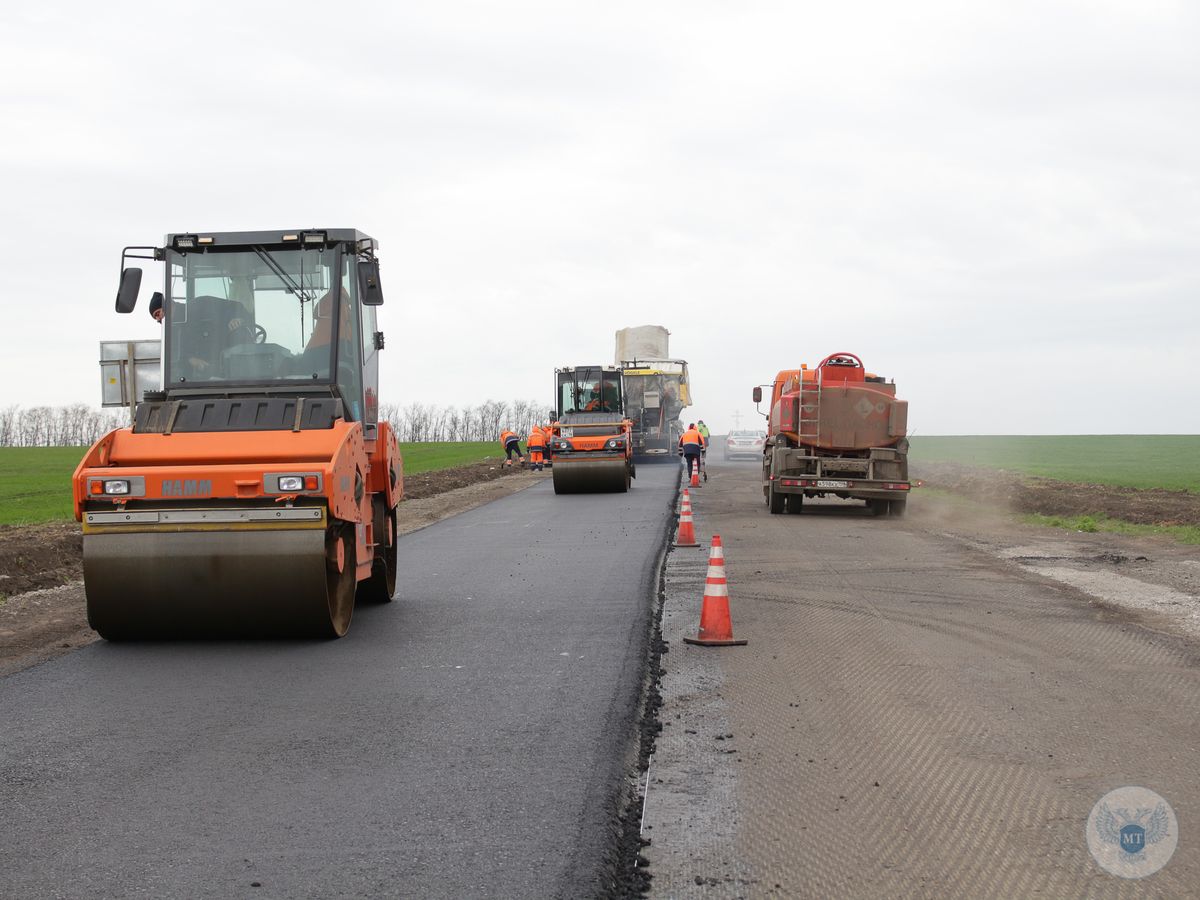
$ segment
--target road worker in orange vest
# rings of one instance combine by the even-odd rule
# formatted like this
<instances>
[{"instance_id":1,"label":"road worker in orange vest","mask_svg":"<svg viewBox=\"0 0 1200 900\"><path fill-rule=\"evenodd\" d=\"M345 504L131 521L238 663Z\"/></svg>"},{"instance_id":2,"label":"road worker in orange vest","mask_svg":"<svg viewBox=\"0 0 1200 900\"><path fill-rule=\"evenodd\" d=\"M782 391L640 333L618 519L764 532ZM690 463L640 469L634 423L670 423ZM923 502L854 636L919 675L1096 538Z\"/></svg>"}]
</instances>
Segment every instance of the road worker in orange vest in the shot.
<instances>
[{"instance_id":1,"label":"road worker in orange vest","mask_svg":"<svg viewBox=\"0 0 1200 900\"><path fill-rule=\"evenodd\" d=\"M687 472L690 480L694 466L699 466L702 451L705 445L704 437L696 428L695 423L690 423L679 440L679 447L687 463Z\"/></svg>"},{"instance_id":2,"label":"road worker in orange vest","mask_svg":"<svg viewBox=\"0 0 1200 900\"><path fill-rule=\"evenodd\" d=\"M552 424L549 423L539 426L545 439L545 446L543 450L543 463L546 468L552 467L554 433Z\"/></svg>"},{"instance_id":3,"label":"road worker in orange vest","mask_svg":"<svg viewBox=\"0 0 1200 900\"><path fill-rule=\"evenodd\" d=\"M523 466L526 461L520 447L520 438L516 433L506 428L500 435L500 442L506 454L506 459L504 463L505 467L511 467L514 454Z\"/></svg>"},{"instance_id":4,"label":"road worker in orange vest","mask_svg":"<svg viewBox=\"0 0 1200 900\"><path fill-rule=\"evenodd\" d=\"M527 447L529 455L531 468L537 471L544 470L544 452L546 444L546 437L540 426L534 424L527 439Z\"/></svg>"}]
</instances>

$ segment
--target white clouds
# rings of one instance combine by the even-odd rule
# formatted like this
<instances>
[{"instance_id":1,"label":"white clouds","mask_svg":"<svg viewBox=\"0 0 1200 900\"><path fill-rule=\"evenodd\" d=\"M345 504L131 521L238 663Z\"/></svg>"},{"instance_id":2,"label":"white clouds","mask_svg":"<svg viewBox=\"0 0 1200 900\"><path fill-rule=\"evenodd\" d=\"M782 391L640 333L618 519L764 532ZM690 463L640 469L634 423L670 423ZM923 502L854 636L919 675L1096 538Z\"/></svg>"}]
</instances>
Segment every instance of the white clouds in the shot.
<instances>
[{"instance_id":1,"label":"white clouds","mask_svg":"<svg viewBox=\"0 0 1200 900\"><path fill-rule=\"evenodd\" d=\"M1178 375L1196 348L1200 187L1198 20L1190 6L1107 3L946 4L905 4L404 4L336 9L313 3L215 8L122 4L6 14L0 34L0 110L11 138L0 144L0 178L11 209L0 233L11 248L86 236L83 247L29 253L3 292L8 309L37 298L61 313L37 320L43 346L6 336L5 358L26 371L56 347L51 375L0 402L61 402L95 399L95 339L156 334L144 312L126 320L110 313L120 247L179 229L233 229L317 224L361 227L381 240L388 300L385 402L473 403L490 396L544 398L554 365L610 359L616 328L654 322L672 329L672 351L690 360L704 419L721 426L774 371L847 349L899 382L925 432L1199 430L1200 412L1180 413L1181 387L1146 398L1118 382L1126 403L1087 389L1096 361L1164 359ZM1061 391L1021 391L1023 401L997 400L985 421L956 391L1011 398L1014 374L1042 371L1047 352L1070 362L1054 374L1075 399L1060 406ZM429 333L451 334L460 345L452 357L429 348Z\"/></svg>"}]
</instances>

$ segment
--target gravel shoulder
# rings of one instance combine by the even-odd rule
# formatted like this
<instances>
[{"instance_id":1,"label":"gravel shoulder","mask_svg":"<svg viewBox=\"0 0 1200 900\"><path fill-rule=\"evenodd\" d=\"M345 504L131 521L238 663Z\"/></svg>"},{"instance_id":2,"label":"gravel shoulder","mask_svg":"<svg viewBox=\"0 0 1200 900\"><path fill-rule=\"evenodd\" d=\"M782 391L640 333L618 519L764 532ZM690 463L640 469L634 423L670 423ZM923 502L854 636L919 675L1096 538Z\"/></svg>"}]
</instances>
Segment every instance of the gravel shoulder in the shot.
<instances>
[{"instance_id":1,"label":"gravel shoulder","mask_svg":"<svg viewBox=\"0 0 1200 900\"><path fill-rule=\"evenodd\" d=\"M87 625L82 576L82 536L77 522L0 527L0 676L23 669L99 639ZM521 490L551 476L548 472L536 473L502 466L499 462L487 461L473 465L411 475L405 477L405 498L398 510L398 533L405 534Z\"/></svg>"},{"instance_id":2,"label":"gravel shoulder","mask_svg":"<svg viewBox=\"0 0 1200 900\"><path fill-rule=\"evenodd\" d=\"M974 472L918 474L944 491L915 493L903 520L876 519L859 505L835 501L806 503L802 516L769 516L758 493L756 466L711 466L711 480L691 495L699 540L723 535L735 637L750 641L747 647L699 648L682 642L696 632L706 569L703 550L672 550L664 574L660 730L648 774L643 833L652 897L1135 896L1135 885L1101 871L1088 854L1084 827L1090 809L1109 789L1143 784L1167 797L1182 822L1200 806L1200 796L1187 750L1200 740L1195 710L1200 698L1200 550L1164 537L1081 532L1024 524L1011 513L1132 515L1117 502L1125 491ZM1200 852L1182 841L1169 865L1141 886L1163 896L1190 896L1200 875ZM1200 498L1168 492L1132 492L1148 523L1187 523Z\"/></svg>"}]
</instances>

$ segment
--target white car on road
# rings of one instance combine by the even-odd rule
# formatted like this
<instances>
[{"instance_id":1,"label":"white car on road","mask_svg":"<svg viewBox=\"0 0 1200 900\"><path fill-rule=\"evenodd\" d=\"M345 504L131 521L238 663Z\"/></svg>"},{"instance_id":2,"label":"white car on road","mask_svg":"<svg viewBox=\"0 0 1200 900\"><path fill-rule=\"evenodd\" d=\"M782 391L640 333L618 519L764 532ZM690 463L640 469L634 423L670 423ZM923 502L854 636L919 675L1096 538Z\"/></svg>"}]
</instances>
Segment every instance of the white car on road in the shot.
<instances>
[{"instance_id":1,"label":"white car on road","mask_svg":"<svg viewBox=\"0 0 1200 900\"><path fill-rule=\"evenodd\" d=\"M745 431L733 431L728 434L725 441L724 456L726 460L741 458L762 459L765 436L765 432L744 430Z\"/></svg>"}]
</instances>

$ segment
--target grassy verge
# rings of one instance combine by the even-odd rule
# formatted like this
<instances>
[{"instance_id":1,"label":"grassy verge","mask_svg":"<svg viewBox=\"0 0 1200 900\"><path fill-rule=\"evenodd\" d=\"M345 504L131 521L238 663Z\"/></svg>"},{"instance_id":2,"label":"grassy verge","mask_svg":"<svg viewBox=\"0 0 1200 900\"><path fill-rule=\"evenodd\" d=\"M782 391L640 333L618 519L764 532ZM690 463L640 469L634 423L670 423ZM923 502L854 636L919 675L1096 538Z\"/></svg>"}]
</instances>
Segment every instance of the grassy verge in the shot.
<instances>
[{"instance_id":1,"label":"grassy verge","mask_svg":"<svg viewBox=\"0 0 1200 900\"><path fill-rule=\"evenodd\" d=\"M425 442L423 443L401 443L400 448L403 458L403 466L405 474L417 474L428 471L472 464L490 458L499 459L504 456L498 442Z\"/></svg>"},{"instance_id":2,"label":"grassy verge","mask_svg":"<svg viewBox=\"0 0 1200 900\"><path fill-rule=\"evenodd\" d=\"M1103 532L1143 536L1150 535L1167 535L1181 543L1190 544L1200 544L1200 526L1167 526L1135 524L1101 516L1050 516L1039 514L1029 514L1021 516L1022 521L1032 524L1088 533Z\"/></svg>"},{"instance_id":3,"label":"grassy verge","mask_svg":"<svg viewBox=\"0 0 1200 900\"><path fill-rule=\"evenodd\" d=\"M85 452L85 447L53 447L49 448L0 448L0 524L33 524L42 522L71 519L73 515L71 475Z\"/></svg>"},{"instance_id":4,"label":"grassy verge","mask_svg":"<svg viewBox=\"0 0 1200 900\"><path fill-rule=\"evenodd\" d=\"M71 477L86 449L81 447L51 447L47 448L0 448L0 525L25 525L73 519ZM454 443L442 442L400 444L405 472L411 474L475 463L490 458L498 459L503 455L497 442Z\"/></svg>"},{"instance_id":5,"label":"grassy verge","mask_svg":"<svg viewBox=\"0 0 1200 900\"><path fill-rule=\"evenodd\" d=\"M911 439L910 459L917 467L922 462L949 462L1018 472L1070 482L1102 484L1146 489L1159 488L1200 493L1200 435L1073 435L1069 436L916 436Z\"/></svg>"}]
</instances>

